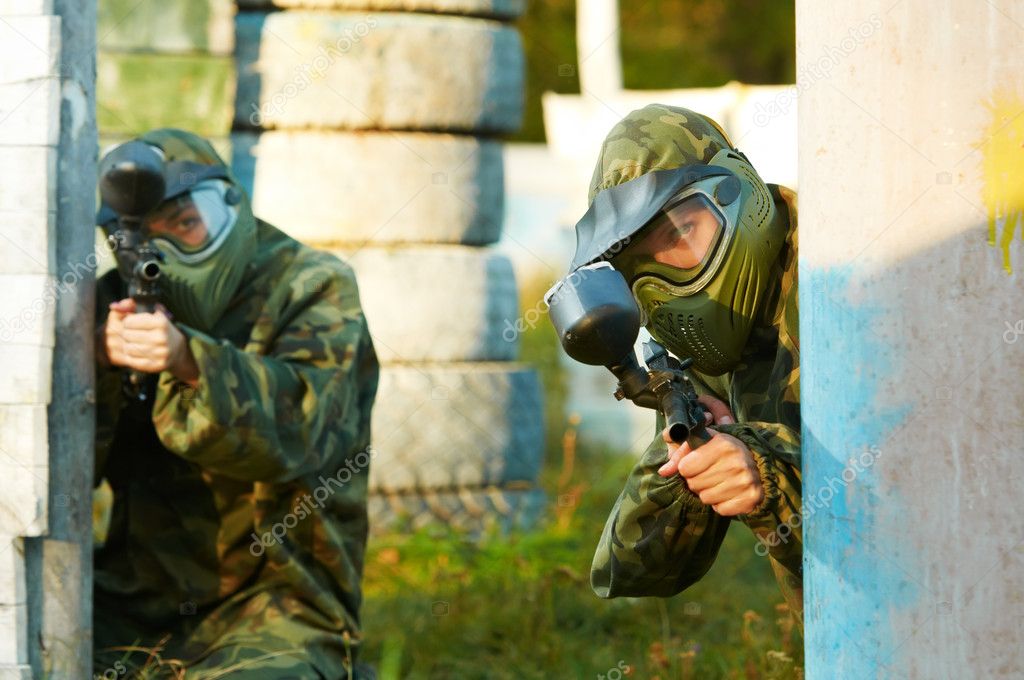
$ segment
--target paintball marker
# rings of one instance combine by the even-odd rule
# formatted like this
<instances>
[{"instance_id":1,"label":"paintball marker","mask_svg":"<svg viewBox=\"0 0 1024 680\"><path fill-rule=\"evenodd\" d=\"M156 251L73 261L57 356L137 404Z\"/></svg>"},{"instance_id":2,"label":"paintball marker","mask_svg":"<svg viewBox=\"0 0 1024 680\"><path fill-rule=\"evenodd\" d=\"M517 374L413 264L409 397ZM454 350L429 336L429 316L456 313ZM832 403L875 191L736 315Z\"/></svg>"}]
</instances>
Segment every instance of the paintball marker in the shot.
<instances>
[{"instance_id":1,"label":"paintball marker","mask_svg":"<svg viewBox=\"0 0 1024 680\"><path fill-rule=\"evenodd\" d=\"M693 363L690 357L679 362L654 340L643 343L645 370L638 362L634 350L640 327L640 311L622 275L604 261L576 269L552 287L545 296L551 319L564 349L569 356L584 364L606 366L619 381L614 396L619 400L628 399L639 406L659 410L664 414L670 438L679 445L687 440L694 449L711 438L705 428L704 411L689 380L683 371Z\"/></svg>"},{"instance_id":2,"label":"paintball marker","mask_svg":"<svg viewBox=\"0 0 1024 680\"><path fill-rule=\"evenodd\" d=\"M141 141L131 141L114 148L105 157L99 166L99 189L103 202L117 214L116 225L108 230L108 243L114 253L120 275L127 284L129 296L135 301L137 312L153 312L159 295L162 254L150 245L142 227L143 216L162 203L165 190L162 155L157 149ZM145 374L133 370L128 375L125 387L126 394L143 401L147 398L144 387Z\"/></svg>"}]
</instances>

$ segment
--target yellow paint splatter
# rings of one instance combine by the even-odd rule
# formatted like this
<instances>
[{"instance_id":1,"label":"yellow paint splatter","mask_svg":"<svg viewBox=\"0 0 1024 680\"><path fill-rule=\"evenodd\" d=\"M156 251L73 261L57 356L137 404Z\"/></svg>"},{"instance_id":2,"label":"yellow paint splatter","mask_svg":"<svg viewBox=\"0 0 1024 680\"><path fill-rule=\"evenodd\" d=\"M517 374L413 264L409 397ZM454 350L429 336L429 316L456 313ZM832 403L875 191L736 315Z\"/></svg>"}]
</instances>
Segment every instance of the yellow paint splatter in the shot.
<instances>
[{"instance_id":1,"label":"yellow paint splatter","mask_svg":"<svg viewBox=\"0 0 1024 680\"><path fill-rule=\"evenodd\" d=\"M1017 228L1024 230L1024 100L1014 91L1009 90L996 93L991 102L986 104L991 117L984 139L979 146L983 153L982 167L984 184L981 197L988 211L989 245L1000 247L1003 257L1003 265L1008 273L1012 273L1010 249ZM997 233L1001 226L1002 234Z\"/></svg>"}]
</instances>

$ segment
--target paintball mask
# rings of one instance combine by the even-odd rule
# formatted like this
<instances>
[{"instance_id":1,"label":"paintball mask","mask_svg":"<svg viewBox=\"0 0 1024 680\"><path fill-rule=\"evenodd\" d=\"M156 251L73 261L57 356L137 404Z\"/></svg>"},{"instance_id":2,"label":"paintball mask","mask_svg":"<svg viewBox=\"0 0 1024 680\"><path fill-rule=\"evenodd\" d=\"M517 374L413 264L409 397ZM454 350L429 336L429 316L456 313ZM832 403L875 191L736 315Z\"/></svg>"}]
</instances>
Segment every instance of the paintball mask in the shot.
<instances>
[{"instance_id":1,"label":"paintball mask","mask_svg":"<svg viewBox=\"0 0 1024 680\"><path fill-rule=\"evenodd\" d=\"M110 150L101 163L100 187L103 200L96 222L105 229L116 254L123 239L114 239L114 230L125 221L124 202L116 200L117 188L123 195L138 186L139 178L132 174L132 164L113 164L110 160L124 155L129 146L135 156L149 154L159 157L164 186L159 204L134 209L138 238L159 255L160 283L157 299L165 304L177 321L208 333L228 306L255 251L255 222L242 190L236 185L227 168L206 141L192 134L177 130L159 130ZM107 167L120 167L120 173L114 183ZM132 290L131 278L125 267L118 267Z\"/></svg>"},{"instance_id":2,"label":"paintball mask","mask_svg":"<svg viewBox=\"0 0 1024 680\"><path fill-rule=\"evenodd\" d=\"M570 270L605 259L623 275L641 309L643 322L653 336L679 357L692 357L695 370L714 376L732 370L739 361L767 288L771 267L784 241L786 226L777 216L769 191L742 153L727 147L718 151L706 164L693 164L648 173L599 192L577 227L578 247Z\"/></svg>"}]
</instances>

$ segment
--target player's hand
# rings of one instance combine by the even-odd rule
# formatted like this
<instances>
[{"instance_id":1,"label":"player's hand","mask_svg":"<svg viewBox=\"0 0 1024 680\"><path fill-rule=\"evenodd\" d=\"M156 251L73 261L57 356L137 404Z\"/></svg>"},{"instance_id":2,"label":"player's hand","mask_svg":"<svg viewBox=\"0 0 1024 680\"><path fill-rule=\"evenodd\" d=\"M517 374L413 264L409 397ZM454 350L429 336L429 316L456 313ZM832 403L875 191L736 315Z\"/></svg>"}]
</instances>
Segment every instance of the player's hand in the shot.
<instances>
[{"instance_id":1,"label":"player's hand","mask_svg":"<svg viewBox=\"0 0 1024 680\"><path fill-rule=\"evenodd\" d=\"M148 373L156 373L167 370L181 380L194 385L198 378L198 368L188 346L186 337L172 322L166 310L160 307L153 313L137 313L135 301L129 298L111 304L103 332L104 347L109 364Z\"/></svg>"},{"instance_id":2,"label":"player's hand","mask_svg":"<svg viewBox=\"0 0 1024 680\"><path fill-rule=\"evenodd\" d=\"M663 436L669 446L669 459L659 470L660 476L669 477L675 474L683 475L689 489L698 496L703 503L710 506L723 517L751 513L764 498L763 486L752 453L745 444L733 436L707 428L713 438L693 451L687 443L677 445L671 441L666 427ZM701 397L700 401L710 410L706 415L708 424L727 424L735 422L726 404L712 397Z\"/></svg>"},{"instance_id":3,"label":"player's hand","mask_svg":"<svg viewBox=\"0 0 1024 680\"><path fill-rule=\"evenodd\" d=\"M705 425L709 426L721 424L733 424L735 419L728 405L721 400L709 395L698 396L698 402L705 406ZM668 445L669 463L673 463L671 467L663 466L662 470L671 470L661 476L669 476L676 474L675 470L683 454L684 450L670 439L668 426L662 431L662 436Z\"/></svg>"}]
</instances>

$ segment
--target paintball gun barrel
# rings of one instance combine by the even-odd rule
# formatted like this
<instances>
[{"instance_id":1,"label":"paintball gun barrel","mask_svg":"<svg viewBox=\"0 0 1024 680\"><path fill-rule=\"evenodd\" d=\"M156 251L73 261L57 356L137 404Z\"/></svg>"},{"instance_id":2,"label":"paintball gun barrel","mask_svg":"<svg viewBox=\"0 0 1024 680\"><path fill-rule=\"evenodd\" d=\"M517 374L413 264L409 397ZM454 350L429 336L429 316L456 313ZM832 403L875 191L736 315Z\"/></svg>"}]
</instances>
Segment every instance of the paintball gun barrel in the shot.
<instances>
[{"instance_id":1,"label":"paintball gun barrel","mask_svg":"<svg viewBox=\"0 0 1024 680\"><path fill-rule=\"evenodd\" d=\"M576 269L556 284L545 296L551 320L567 354L581 363L606 366L619 381L614 395L618 400L628 399L639 406L659 410L664 414L671 440L679 444L687 440L694 449L711 438L704 427L704 411L684 370L692 363L692 359L677 360L653 340L644 343L645 370L638 361L633 348L640 330L640 311L622 275L605 261Z\"/></svg>"},{"instance_id":2,"label":"paintball gun barrel","mask_svg":"<svg viewBox=\"0 0 1024 680\"><path fill-rule=\"evenodd\" d=\"M157 149L141 141L130 141L115 148L106 155L99 166L99 189L103 202L118 214L116 225L108 231L108 242L114 253L120 275L127 284L129 296L136 302L138 312L153 312L158 299L162 254L150 245L142 227L143 217L162 202L165 191L162 155ZM145 374L131 370L125 387L126 392L138 399L145 400L144 384Z\"/></svg>"}]
</instances>

